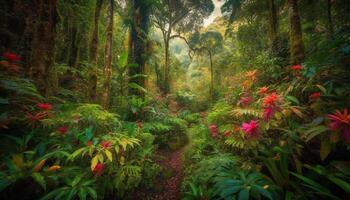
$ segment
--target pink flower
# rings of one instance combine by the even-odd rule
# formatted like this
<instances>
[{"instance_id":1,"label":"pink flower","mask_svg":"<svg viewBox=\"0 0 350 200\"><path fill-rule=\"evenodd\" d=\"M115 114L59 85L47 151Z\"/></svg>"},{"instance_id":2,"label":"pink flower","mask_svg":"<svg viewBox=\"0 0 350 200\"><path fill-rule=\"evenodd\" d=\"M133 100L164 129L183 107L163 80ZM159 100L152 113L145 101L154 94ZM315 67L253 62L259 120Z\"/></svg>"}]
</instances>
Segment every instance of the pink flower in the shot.
<instances>
[{"instance_id":1,"label":"pink flower","mask_svg":"<svg viewBox=\"0 0 350 200\"><path fill-rule=\"evenodd\" d=\"M95 175L101 174L104 170L105 166L103 163L97 163L93 170L92 171L94 174Z\"/></svg>"},{"instance_id":2,"label":"pink flower","mask_svg":"<svg viewBox=\"0 0 350 200\"><path fill-rule=\"evenodd\" d=\"M290 68L294 71L299 71L303 68L302 67L301 65L295 65Z\"/></svg>"},{"instance_id":3,"label":"pink flower","mask_svg":"<svg viewBox=\"0 0 350 200\"><path fill-rule=\"evenodd\" d=\"M214 124L213 124L209 126L209 129L212 137L217 137L218 135L218 129L216 125Z\"/></svg>"},{"instance_id":4,"label":"pink flower","mask_svg":"<svg viewBox=\"0 0 350 200\"><path fill-rule=\"evenodd\" d=\"M274 114L274 110L272 106L268 106L270 107L266 107L264 110L263 115L264 120L266 121L270 120L273 116Z\"/></svg>"},{"instance_id":5,"label":"pink flower","mask_svg":"<svg viewBox=\"0 0 350 200\"><path fill-rule=\"evenodd\" d=\"M259 125L257 121L253 120L252 120L248 123L244 122L242 125L242 129L248 137L257 137L259 133L257 132L259 132L258 128L259 130Z\"/></svg>"},{"instance_id":6,"label":"pink flower","mask_svg":"<svg viewBox=\"0 0 350 200\"><path fill-rule=\"evenodd\" d=\"M12 62L17 62L21 61L21 56L19 56L13 53L7 52L3 54L3 56L7 61Z\"/></svg>"},{"instance_id":7,"label":"pink flower","mask_svg":"<svg viewBox=\"0 0 350 200\"><path fill-rule=\"evenodd\" d=\"M311 101L315 101L319 99L321 95L321 93L319 92L315 92L317 93L313 93L309 96L309 100Z\"/></svg>"},{"instance_id":8,"label":"pink flower","mask_svg":"<svg viewBox=\"0 0 350 200\"><path fill-rule=\"evenodd\" d=\"M105 149L107 149L111 148L112 144L112 142L110 141L103 141L99 144Z\"/></svg>"},{"instance_id":9,"label":"pink flower","mask_svg":"<svg viewBox=\"0 0 350 200\"><path fill-rule=\"evenodd\" d=\"M247 95L241 97L240 99L240 103L244 106L248 106L249 105L253 102L253 98L249 95L245 94Z\"/></svg>"},{"instance_id":10,"label":"pink flower","mask_svg":"<svg viewBox=\"0 0 350 200\"><path fill-rule=\"evenodd\" d=\"M342 132L344 138L348 143L350 140L350 115L347 108L344 108L343 113L342 112L338 110L333 114L328 115L328 119L331 121L329 125L330 130L334 131L338 131Z\"/></svg>"},{"instance_id":11,"label":"pink flower","mask_svg":"<svg viewBox=\"0 0 350 200\"><path fill-rule=\"evenodd\" d=\"M38 103L37 106L39 109L44 110L52 110L52 105L48 103Z\"/></svg>"},{"instance_id":12,"label":"pink flower","mask_svg":"<svg viewBox=\"0 0 350 200\"><path fill-rule=\"evenodd\" d=\"M57 128L57 131L61 134L63 135L67 133L69 129L67 126L64 126Z\"/></svg>"}]
</instances>

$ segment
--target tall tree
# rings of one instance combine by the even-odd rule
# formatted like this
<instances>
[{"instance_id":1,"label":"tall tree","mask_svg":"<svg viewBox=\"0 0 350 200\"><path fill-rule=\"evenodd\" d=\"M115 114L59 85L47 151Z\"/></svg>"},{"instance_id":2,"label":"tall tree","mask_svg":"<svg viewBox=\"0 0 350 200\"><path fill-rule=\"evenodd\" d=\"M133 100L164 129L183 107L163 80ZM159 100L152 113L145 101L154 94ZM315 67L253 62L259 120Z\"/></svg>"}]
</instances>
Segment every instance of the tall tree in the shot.
<instances>
[{"instance_id":1,"label":"tall tree","mask_svg":"<svg viewBox=\"0 0 350 200\"><path fill-rule=\"evenodd\" d=\"M267 0L268 5L269 17L269 29L270 43L270 47L273 48L273 45L276 41L278 32L278 24L277 11L276 7L275 0Z\"/></svg>"},{"instance_id":2,"label":"tall tree","mask_svg":"<svg viewBox=\"0 0 350 200\"><path fill-rule=\"evenodd\" d=\"M333 33L333 26L332 11L332 1L330 0L326 0L327 2L327 26L328 32L330 37L332 37Z\"/></svg>"},{"instance_id":3,"label":"tall tree","mask_svg":"<svg viewBox=\"0 0 350 200\"><path fill-rule=\"evenodd\" d=\"M108 14L107 18L106 39L105 47L104 64L104 77L102 93L101 100L101 105L106 109L108 109L109 105L110 89L111 85L112 67L112 56L113 26L113 21L114 15L113 10L114 4L114 0L108 0Z\"/></svg>"},{"instance_id":4,"label":"tall tree","mask_svg":"<svg viewBox=\"0 0 350 200\"><path fill-rule=\"evenodd\" d=\"M200 1L196 0L158 0L153 15L154 22L156 27L160 29L163 38L164 52L164 63L162 75L163 83L164 87L160 89L162 89L164 93L169 93L169 83L170 79L169 75L170 69L169 67L170 63L169 47L171 39L179 37L181 33L190 32L197 29L202 23L204 18L208 17L210 15L214 8L213 2L210 0L204 0Z\"/></svg>"},{"instance_id":5,"label":"tall tree","mask_svg":"<svg viewBox=\"0 0 350 200\"><path fill-rule=\"evenodd\" d=\"M56 25L58 21L57 4L57 0L46 1L38 0L34 0L32 1L18 1L21 12L25 13L26 19L26 38L30 40L30 51L28 57L29 77L34 80L39 90L43 94L48 95L51 91L50 85L52 85L50 78L52 73L50 73L54 63L54 53L55 45L56 29Z\"/></svg>"},{"instance_id":6,"label":"tall tree","mask_svg":"<svg viewBox=\"0 0 350 200\"><path fill-rule=\"evenodd\" d=\"M302 32L301 27L300 18L298 10L298 0L288 0L288 6L289 26L289 36L290 50L291 64L299 64L303 62L304 58L304 48L302 38Z\"/></svg>"},{"instance_id":7,"label":"tall tree","mask_svg":"<svg viewBox=\"0 0 350 200\"><path fill-rule=\"evenodd\" d=\"M145 68L147 48L148 27L149 17L150 11L151 1L145 0L131 0L132 8L132 22L130 30L129 45L129 62L137 65L137 66L129 68L129 74L132 83L136 83L138 86L145 87L145 77L142 75L145 74ZM144 97L144 92L136 87L131 87L129 93L129 94L136 95L140 97Z\"/></svg>"},{"instance_id":8,"label":"tall tree","mask_svg":"<svg viewBox=\"0 0 350 200\"><path fill-rule=\"evenodd\" d=\"M97 79L97 63L98 47L99 39L98 41L99 24L100 14L103 0L96 0L95 12L94 19L94 25L91 42L90 47L90 61L91 61L93 65L93 69L91 72L89 79L90 83L89 84L90 87L88 93L89 91L89 98L90 102L92 102L96 101L96 97Z\"/></svg>"},{"instance_id":9,"label":"tall tree","mask_svg":"<svg viewBox=\"0 0 350 200\"><path fill-rule=\"evenodd\" d=\"M206 53L209 57L210 65L210 94L212 101L214 98L214 72L213 55L221 48L223 43L223 38L222 36L219 32L209 31L201 34L197 32L196 32L192 35L189 41L190 49L196 53L204 54L202 53Z\"/></svg>"}]
</instances>

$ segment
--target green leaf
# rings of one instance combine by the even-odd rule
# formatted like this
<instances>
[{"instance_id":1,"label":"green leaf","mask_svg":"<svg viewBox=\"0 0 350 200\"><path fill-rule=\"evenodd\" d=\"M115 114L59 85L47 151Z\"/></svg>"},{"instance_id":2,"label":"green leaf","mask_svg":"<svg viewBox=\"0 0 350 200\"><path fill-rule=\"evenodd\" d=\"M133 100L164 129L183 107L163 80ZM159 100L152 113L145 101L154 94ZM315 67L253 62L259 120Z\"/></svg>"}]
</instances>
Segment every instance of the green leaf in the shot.
<instances>
[{"instance_id":1,"label":"green leaf","mask_svg":"<svg viewBox=\"0 0 350 200\"><path fill-rule=\"evenodd\" d=\"M273 199L273 198L270 193L270 192L258 185L253 185L252 188L256 190L263 196L271 200Z\"/></svg>"},{"instance_id":2,"label":"green leaf","mask_svg":"<svg viewBox=\"0 0 350 200\"><path fill-rule=\"evenodd\" d=\"M71 154L69 158L70 160L74 160L76 156L77 156L82 153L85 149L85 147L83 147L75 151Z\"/></svg>"},{"instance_id":3,"label":"green leaf","mask_svg":"<svg viewBox=\"0 0 350 200\"><path fill-rule=\"evenodd\" d=\"M92 189L91 187L87 187L88 192L93 199L97 199L97 194L96 190Z\"/></svg>"},{"instance_id":4,"label":"green leaf","mask_svg":"<svg viewBox=\"0 0 350 200\"><path fill-rule=\"evenodd\" d=\"M147 90L139 85L135 83L130 83L128 84L130 88L139 90L145 93L147 93Z\"/></svg>"},{"instance_id":5,"label":"green leaf","mask_svg":"<svg viewBox=\"0 0 350 200\"><path fill-rule=\"evenodd\" d=\"M301 103L299 101L296 97L292 96L285 96L285 98L291 102L292 102L298 105Z\"/></svg>"},{"instance_id":6,"label":"green leaf","mask_svg":"<svg viewBox=\"0 0 350 200\"><path fill-rule=\"evenodd\" d=\"M331 175L327 177L329 178L328 179L335 183L337 185L341 188L346 192L349 194L350 194L350 184L344 181L343 180Z\"/></svg>"},{"instance_id":7,"label":"green leaf","mask_svg":"<svg viewBox=\"0 0 350 200\"><path fill-rule=\"evenodd\" d=\"M249 200L249 190L245 188L241 190L238 195L238 200Z\"/></svg>"},{"instance_id":8,"label":"green leaf","mask_svg":"<svg viewBox=\"0 0 350 200\"><path fill-rule=\"evenodd\" d=\"M31 175L32 177L35 181L36 182L45 190L46 190L46 182L43 176L39 173L34 173Z\"/></svg>"},{"instance_id":9,"label":"green leaf","mask_svg":"<svg viewBox=\"0 0 350 200\"><path fill-rule=\"evenodd\" d=\"M105 152L105 154L110 161L112 162L113 158L112 160L112 153L110 151L106 149L104 152Z\"/></svg>"},{"instance_id":10,"label":"green leaf","mask_svg":"<svg viewBox=\"0 0 350 200\"><path fill-rule=\"evenodd\" d=\"M81 200L86 200L87 194L87 192L85 188L83 187L82 186L79 190L79 194L78 192L79 198Z\"/></svg>"},{"instance_id":11,"label":"green leaf","mask_svg":"<svg viewBox=\"0 0 350 200\"><path fill-rule=\"evenodd\" d=\"M326 88L325 88L321 85L317 84L317 85L314 86L318 87L325 95L327 92Z\"/></svg>"},{"instance_id":12,"label":"green leaf","mask_svg":"<svg viewBox=\"0 0 350 200\"><path fill-rule=\"evenodd\" d=\"M118 62L118 67L121 68L125 68L127 64L128 52L129 51L124 51L120 56Z\"/></svg>"},{"instance_id":13,"label":"green leaf","mask_svg":"<svg viewBox=\"0 0 350 200\"><path fill-rule=\"evenodd\" d=\"M324 140L321 142L320 155L321 160L323 160L330 154L331 150L332 147L330 142L328 140Z\"/></svg>"}]
</instances>

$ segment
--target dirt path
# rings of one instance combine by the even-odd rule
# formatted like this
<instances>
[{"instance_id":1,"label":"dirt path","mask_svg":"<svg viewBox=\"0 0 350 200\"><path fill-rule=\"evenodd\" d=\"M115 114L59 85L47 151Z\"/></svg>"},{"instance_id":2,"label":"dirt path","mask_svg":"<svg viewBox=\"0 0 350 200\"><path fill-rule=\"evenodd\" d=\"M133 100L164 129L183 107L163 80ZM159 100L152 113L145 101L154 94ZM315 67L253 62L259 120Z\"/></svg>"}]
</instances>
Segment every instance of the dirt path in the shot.
<instances>
[{"instance_id":1,"label":"dirt path","mask_svg":"<svg viewBox=\"0 0 350 200\"><path fill-rule=\"evenodd\" d=\"M175 151L161 150L157 152L158 157L160 157L156 161L159 165L163 167L163 175L156 181L157 185L156 187L158 188L156 192L148 191L139 191L131 199L144 200L181 200L181 191L180 189L181 185L181 181L183 173L183 169L182 158L183 148L180 149Z\"/></svg>"}]
</instances>

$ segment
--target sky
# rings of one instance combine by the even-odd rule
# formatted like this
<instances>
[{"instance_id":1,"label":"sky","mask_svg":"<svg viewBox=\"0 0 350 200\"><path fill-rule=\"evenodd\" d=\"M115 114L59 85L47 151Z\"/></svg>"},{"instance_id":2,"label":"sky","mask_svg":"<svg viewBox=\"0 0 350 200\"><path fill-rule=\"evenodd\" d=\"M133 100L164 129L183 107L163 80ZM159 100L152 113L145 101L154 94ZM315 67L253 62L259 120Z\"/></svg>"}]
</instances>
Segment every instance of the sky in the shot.
<instances>
[{"instance_id":1,"label":"sky","mask_svg":"<svg viewBox=\"0 0 350 200\"><path fill-rule=\"evenodd\" d=\"M215 6L215 8L213 12L208 18L204 19L204 26L206 27L211 23L213 22L215 18L222 15L221 12L221 7L224 2L224 0L212 0Z\"/></svg>"}]
</instances>

